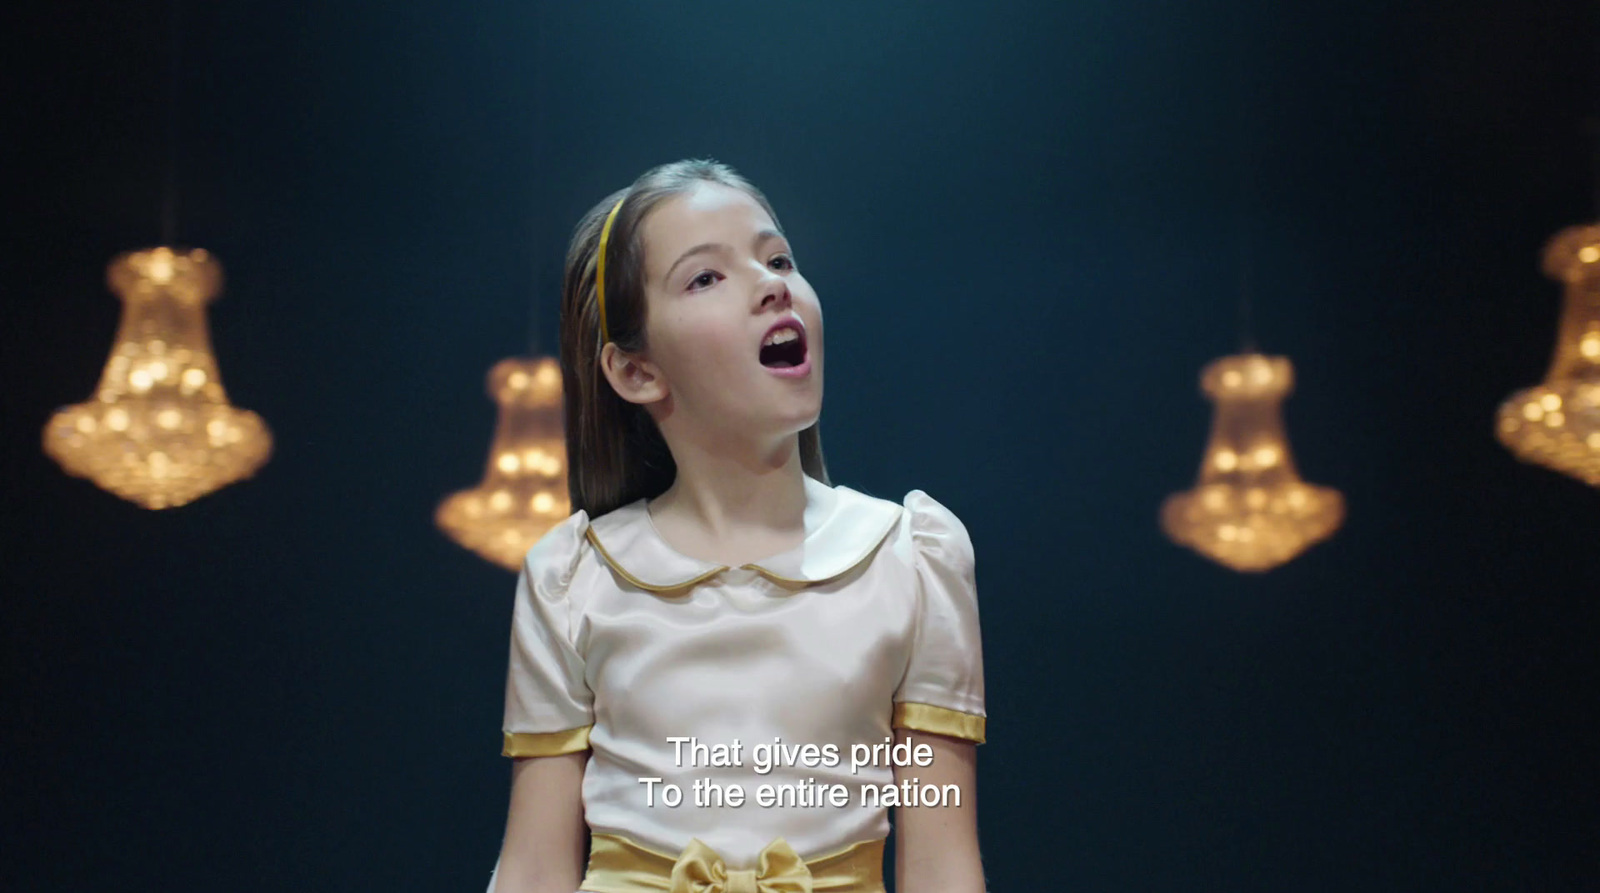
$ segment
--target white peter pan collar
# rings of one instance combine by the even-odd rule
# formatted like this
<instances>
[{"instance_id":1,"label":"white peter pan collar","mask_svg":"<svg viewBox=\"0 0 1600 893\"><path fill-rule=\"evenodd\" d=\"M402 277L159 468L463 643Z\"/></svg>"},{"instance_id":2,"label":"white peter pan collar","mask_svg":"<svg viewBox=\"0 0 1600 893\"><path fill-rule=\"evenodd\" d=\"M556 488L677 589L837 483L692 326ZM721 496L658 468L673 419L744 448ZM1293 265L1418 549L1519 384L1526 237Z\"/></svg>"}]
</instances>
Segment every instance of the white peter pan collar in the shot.
<instances>
[{"instance_id":1,"label":"white peter pan collar","mask_svg":"<svg viewBox=\"0 0 1600 893\"><path fill-rule=\"evenodd\" d=\"M822 582L844 574L870 556L899 520L902 505L869 496L843 486L830 487L805 475L804 482L807 499L804 522L807 533L802 545L760 562L741 565L777 583L801 586ZM732 568L680 554L663 540L649 516L646 499L642 498L592 520L585 534L602 560L632 585L655 593L684 589Z\"/></svg>"}]
</instances>

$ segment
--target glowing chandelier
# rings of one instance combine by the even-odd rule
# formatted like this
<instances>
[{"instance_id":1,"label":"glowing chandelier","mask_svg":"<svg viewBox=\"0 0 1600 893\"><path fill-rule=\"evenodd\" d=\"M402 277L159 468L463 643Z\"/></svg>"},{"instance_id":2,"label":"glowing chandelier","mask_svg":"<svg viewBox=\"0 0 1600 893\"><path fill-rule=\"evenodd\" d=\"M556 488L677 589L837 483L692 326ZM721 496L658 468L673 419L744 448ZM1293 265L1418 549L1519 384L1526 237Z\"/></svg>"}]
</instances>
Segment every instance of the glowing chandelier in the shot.
<instances>
[{"instance_id":1,"label":"glowing chandelier","mask_svg":"<svg viewBox=\"0 0 1600 893\"><path fill-rule=\"evenodd\" d=\"M221 289L221 267L203 250L180 251L161 247L119 255L108 267L108 283L124 304L114 347L92 400L57 410L44 430L44 450L70 474L88 478L103 488L152 510L179 506L254 473L270 455L271 435L258 415L229 405L210 344L203 306Z\"/></svg>"},{"instance_id":2,"label":"glowing chandelier","mask_svg":"<svg viewBox=\"0 0 1600 893\"><path fill-rule=\"evenodd\" d=\"M1286 358L1250 353L1219 358L1203 370L1200 387L1216 405L1211 433L1195 488L1169 496L1161 509L1161 524L1169 538L1237 571L1261 572L1282 564L1333 533L1344 517L1343 498L1336 490L1303 482L1297 474L1283 428L1280 405L1292 388L1292 366Z\"/></svg>"},{"instance_id":3,"label":"glowing chandelier","mask_svg":"<svg viewBox=\"0 0 1600 893\"><path fill-rule=\"evenodd\" d=\"M1497 438L1521 460L1554 469L1600 488L1600 224L1567 228L1551 239L1544 252L1543 267L1546 274L1565 283L1564 307L1559 324L1554 356L1542 384L1513 393L1498 409Z\"/></svg>"},{"instance_id":4,"label":"glowing chandelier","mask_svg":"<svg viewBox=\"0 0 1600 893\"><path fill-rule=\"evenodd\" d=\"M492 562L512 570L519 569L526 553L539 538L572 513L566 479L566 454L562 420L562 375L554 358L501 360L488 375L488 393L499 405L498 420L485 474L479 486L451 494L438 508L435 521L453 539Z\"/></svg>"}]
</instances>

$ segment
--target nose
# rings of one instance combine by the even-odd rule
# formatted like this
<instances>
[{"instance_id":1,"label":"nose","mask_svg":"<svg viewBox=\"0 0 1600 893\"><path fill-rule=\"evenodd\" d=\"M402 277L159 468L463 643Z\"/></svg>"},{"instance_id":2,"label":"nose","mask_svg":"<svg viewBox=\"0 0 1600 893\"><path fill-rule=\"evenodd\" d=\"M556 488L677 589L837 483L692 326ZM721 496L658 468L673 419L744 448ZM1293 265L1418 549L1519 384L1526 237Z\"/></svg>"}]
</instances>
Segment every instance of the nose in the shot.
<instances>
[{"instance_id":1,"label":"nose","mask_svg":"<svg viewBox=\"0 0 1600 893\"><path fill-rule=\"evenodd\" d=\"M758 286L759 306L763 311L775 306L779 310L788 308L792 302L792 297L787 284L783 277L768 268L764 268L764 274Z\"/></svg>"}]
</instances>

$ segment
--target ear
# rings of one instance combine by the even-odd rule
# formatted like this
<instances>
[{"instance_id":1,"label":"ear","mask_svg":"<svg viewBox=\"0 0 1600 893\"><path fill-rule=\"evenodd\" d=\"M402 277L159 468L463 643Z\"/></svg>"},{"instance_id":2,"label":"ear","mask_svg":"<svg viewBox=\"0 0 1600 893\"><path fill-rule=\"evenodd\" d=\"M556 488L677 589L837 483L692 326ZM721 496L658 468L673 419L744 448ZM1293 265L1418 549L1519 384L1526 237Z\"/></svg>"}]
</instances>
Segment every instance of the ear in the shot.
<instances>
[{"instance_id":1,"label":"ear","mask_svg":"<svg viewBox=\"0 0 1600 893\"><path fill-rule=\"evenodd\" d=\"M667 382L660 369L643 357L633 356L623 351L613 342L608 342L602 349L600 360L601 370L617 394L627 401L636 404L650 404L664 399L670 392Z\"/></svg>"}]
</instances>

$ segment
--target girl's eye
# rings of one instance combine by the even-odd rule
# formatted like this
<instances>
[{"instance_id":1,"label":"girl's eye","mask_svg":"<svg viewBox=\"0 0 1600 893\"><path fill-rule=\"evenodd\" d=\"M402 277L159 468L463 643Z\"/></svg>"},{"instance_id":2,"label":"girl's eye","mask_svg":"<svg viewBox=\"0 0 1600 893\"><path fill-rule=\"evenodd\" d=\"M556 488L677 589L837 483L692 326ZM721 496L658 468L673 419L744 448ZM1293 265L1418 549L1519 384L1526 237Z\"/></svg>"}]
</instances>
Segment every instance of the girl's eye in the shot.
<instances>
[{"instance_id":1,"label":"girl's eye","mask_svg":"<svg viewBox=\"0 0 1600 893\"><path fill-rule=\"evenodd\" d=\"M787 255L778 255L769 263L774 264L778 264L777 269L791 270L794 269L794 260Z\"/></svg>"},{"instance_id":2,"label":"girl's eye","mask_svg":"<svg viewBox=\"0 0 1600 893\"><path fill-rule=\"evenodd\" d=\"M707 288L716 283L718 276L714 271L703 271L694 277L690 282L691 289L700 289Z\"/></svg>"}]
</instances>

